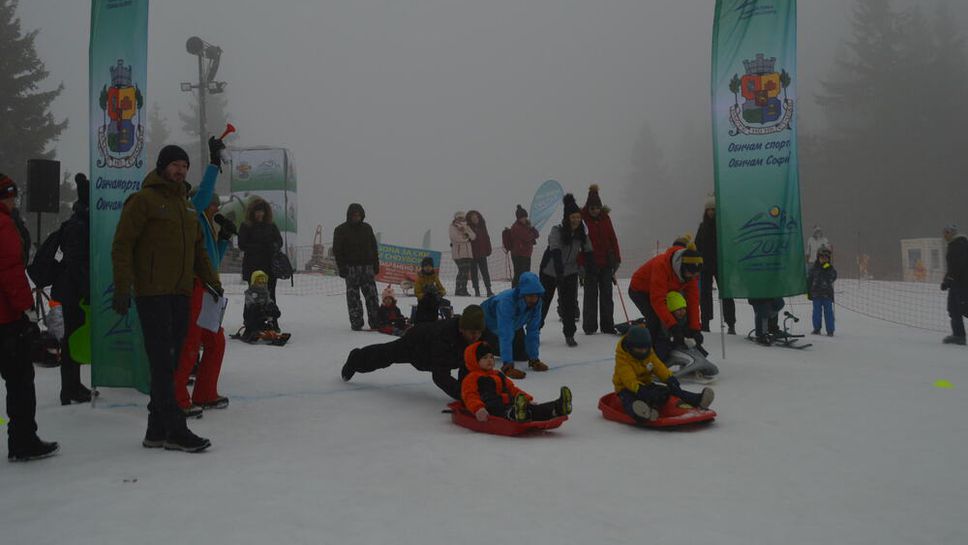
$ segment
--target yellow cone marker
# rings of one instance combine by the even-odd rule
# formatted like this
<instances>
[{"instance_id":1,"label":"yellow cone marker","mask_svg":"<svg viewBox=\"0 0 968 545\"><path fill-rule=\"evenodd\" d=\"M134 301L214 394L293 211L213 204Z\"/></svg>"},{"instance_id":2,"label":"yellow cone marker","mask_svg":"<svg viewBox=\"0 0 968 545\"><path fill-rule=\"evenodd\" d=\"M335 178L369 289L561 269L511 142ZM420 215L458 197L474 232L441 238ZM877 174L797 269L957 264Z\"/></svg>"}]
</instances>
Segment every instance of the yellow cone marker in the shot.
<instances>
[{"instance_id":1,"label":"yellow cone marker","mask_svg":"<svg viewBox=\"0 0 968 545\"><path fill-rule=\"evenodd\" d=\"M941 379L934 382L934 386L939 388L946 389L954 389L954 384L949 381L944 379Z\"/></svg>"}]
</instances>

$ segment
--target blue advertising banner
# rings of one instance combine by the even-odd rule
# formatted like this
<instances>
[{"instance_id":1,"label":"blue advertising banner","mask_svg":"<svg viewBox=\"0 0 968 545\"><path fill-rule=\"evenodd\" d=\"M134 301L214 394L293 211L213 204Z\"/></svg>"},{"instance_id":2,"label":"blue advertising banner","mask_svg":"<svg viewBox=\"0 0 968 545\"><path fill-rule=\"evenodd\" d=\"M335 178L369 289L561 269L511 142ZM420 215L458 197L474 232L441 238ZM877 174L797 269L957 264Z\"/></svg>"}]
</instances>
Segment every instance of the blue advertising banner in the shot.
<instances>
[{"instance_id":1,"label":"blue advertising banner","mask_svg":"<svg viewBox=\"0 0 968 545\"><path fill-rule=\"evenodd\" d=\"M564 192L560 183L555 180L548 180L539 187L534 196L531 205L529 216L532 225L536 230L540 231L562 203Z\"/></svg>"}]
</instances>

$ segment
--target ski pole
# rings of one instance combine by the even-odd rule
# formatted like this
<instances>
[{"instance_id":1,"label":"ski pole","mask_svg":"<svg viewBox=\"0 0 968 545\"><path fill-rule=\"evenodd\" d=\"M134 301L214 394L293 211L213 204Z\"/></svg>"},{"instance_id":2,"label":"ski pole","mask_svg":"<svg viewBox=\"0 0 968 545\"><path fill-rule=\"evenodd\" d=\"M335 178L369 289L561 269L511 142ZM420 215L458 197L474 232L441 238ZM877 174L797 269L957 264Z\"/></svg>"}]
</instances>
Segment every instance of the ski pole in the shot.
<instances>
[{"instance_id":1,"label":"ski pole","mask_svg":"<svg viewBox=\"0 0 968 545\"><path fill-rule=\"evenodd\" d=\"M613 277L613 284L617 289L622 308L623 308L623 312L626 318L626 323L631 323L624 300L621 289L618 285L617 280Z\"/></svg>"}]
</instances>

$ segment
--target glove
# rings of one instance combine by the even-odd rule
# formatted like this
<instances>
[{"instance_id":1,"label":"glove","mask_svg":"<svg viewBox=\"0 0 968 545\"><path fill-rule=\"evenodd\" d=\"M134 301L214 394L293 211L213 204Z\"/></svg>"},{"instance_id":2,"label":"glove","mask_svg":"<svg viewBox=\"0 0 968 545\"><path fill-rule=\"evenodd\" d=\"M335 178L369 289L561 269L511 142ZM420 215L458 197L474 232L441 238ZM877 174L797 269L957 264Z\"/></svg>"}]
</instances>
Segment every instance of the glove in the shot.
<instances>
[{"instance_id":1,"label":"glove","mask_svg":"<svg viewBox=\"0 0 968 545\"><path fill-rule=\"evenodd\" d=\"M348 275L348 271L347 267L343 266L339 266L338 269L338 276L345 279Z\"/></svg>"},{"instance_id":2,"label":"glove","mask_svg":"<svg viewBox=\"0 0 968 545\"><path fill-rule=\"evenodd\" d=\"M237 226L230 220L221 214L216 214L212 219L221 227L219 237L221 239L228 240L233 236L238 236L238 231Z\"/></svg>"},{"instance_id":3,"label":"glove","mask_svg":"<svg viewBox=\"0 0 968 545\"><path fill-rule=\"evenodd\" d=\"M217 302L223 296L224 292L223 288L219 285L204 284L206 291L212 296L213 300Z\"/></svg>"},{"instance_id":4,"label":"glove","mask_svg":"<svg viewBox=\"0 0 968 545\"><path fill-rule=\"evenodd\" d=\"M675 376L671 376L664 382L670 390L674 392L681 390L680 384L678 380Z\"/></svg>"},{"instance_id":5,"label":"glove","mask_svg":"<svg viewBox=\"0 0 968 545\"><path fill-rule=\"evenodd\" d=\"M677 324L671 327L669 331L673 338L674 345L678 346L680 345L684 345L684 339L685 335L682 325Z\"/></svg>"},{"instance_id":6,"label":"glove","mask_svg":"<svg viewBox=\"0 0 968 545\"><path fill-rule=\"evenodd\" d=\"M488 418L489 414L486 408L479 408L475 413L475 418L480 422L486 422Z\"/></svg>"},{"instance_id":7,"label":"glove","mask_svg":"<svg viewBox=\"0 0 968 545\"><path fill-rule=\"evenodd\" d=\"M703 335L701 331L694 330L689 333L691 337L697 345L702 345L704 339Z\"/></svg>"},{"instance_id":8,"label":"glove","mask_svg":"<svg viewBox=\"0 0 968 545\"><path fill-rule=\"evenodd\" d=\"M208 141L208 145L210 157L210 163L219 167L219 171L221 172L221 166L222 162L221 153L226 147L223 141L212 136Z\"/></svg>"},{"instance_id":9,"label":"glove","mask_svg":"<svg viewBox=\"0 0 968 545\"><path fill-rule=\"evenodd\" d=\"M115 312L121 316L125 316L128 314L130 306L130 294L115 291L112 302L112 307Z\"/></svg>"}]
</instances>

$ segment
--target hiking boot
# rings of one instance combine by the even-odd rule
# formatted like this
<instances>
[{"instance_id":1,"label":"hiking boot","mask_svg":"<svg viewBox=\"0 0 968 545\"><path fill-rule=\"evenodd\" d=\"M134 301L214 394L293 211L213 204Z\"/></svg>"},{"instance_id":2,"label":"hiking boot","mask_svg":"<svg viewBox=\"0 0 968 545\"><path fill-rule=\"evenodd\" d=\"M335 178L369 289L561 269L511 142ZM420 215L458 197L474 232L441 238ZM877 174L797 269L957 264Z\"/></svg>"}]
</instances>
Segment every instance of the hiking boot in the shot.
<instances>
[{"instance_id":1,"label":"hiking boot","mask_svg":"<svg viewBox=\"0 0 968 545\"><path fill-rule=\"evenodd\" d=\"M608 327L603 326L600 331L604 334L613 334L611 335L617 334L617 331L614 326Z\"/></svg>"},{"instance_id":2,"label":"hiking boot","mask_svg":"<svg viewBox=\"0 0 968 545\"><path fill-rule=\"evenodd\" d=\"M528 362L529 368L537 372L544 372L548 370L548 366L539 359L533 359Z\"/></svg>"},{"instance_id":3,"label":"hiking boot","mask_svg":"<svg viewBox=\"0 0 968 545\"><path fill-rule=\"evenodd\" d=\"M820 335L821 333L822 332L818 329L815 329L811 331L812 336L813 335Z\"/></svg>"},{"instance_id":4,"label":"hiking boot","mask_svg":"<svg viewBox=\"0 0 968 545\"><path fill-rule=\"evenodd\" d=\"M961 336L949 335L944 338L942 342L945 344L966 345L966 336Z\"/></svg>"},{"instance_id":5,"label":"hiking boot","mask_svg":"<svg viewBox=\"0 0 968 545\"><path fill-rule=\"evenodd\" d=\"M524 394L520 393L514 397L513 417L516 422L526 422L529 418L528 412L529 402L528 398Z\"/></svg>"},{"instance_id":6,"label":"hiking boot","mask_svg":"<svg viewBox=\"0 0 968 545\"><path fill-rule=\"evenodd\" d=\"M166 450L174 450L193 453L202 451L211 446L211 443L209 439L199 437L186 428L184 430L168 436L163 445Z\"/></svg>"},{"instance_id":7,"label":"hiking boot","mask_svg":"<svg viewBox=\"0 0 968 545\"><path fill-rule=\"evenodd\" d=\"M574 338L575 337L567 337L565 338L566 344L567 346L572 347L576 347L578 344Z\"/></svg>"},{"instance_id":8,"label":"hiking boot","mask_svg":"<svg viewBox=\"0 0 968 545\"><path fill-rule=\"evenodd\" d=\"M355 373L355 370L351 363L353 356L359 349L352 349L341 371L341 376L344 382L349 382Z\"/></svg>"},{"instance_id":9,"label":"hiking boot","mask_svg":"<svg viewBox=\"0 0 968 545\"><path fill-rule=\"evenodd\" d=\"M35 439L27 448L23 449L11 450L8 454L8 461L13 462L21 462L37 460L49 457L55 455L59 450L59 444L56 442L45 442L36 437Z\"/></svg>"},{"instance_id":10,"label":"hiking boot","mask_svg":"<svg viewBox=\"0 0 968 545\"><path fill-rule=\"evenodd\" d=\"M494 294L490 287L487 287L486 290L486 297L493 297L494 295Z\"/></svg>"},{"instance_id":11,"label":"hiking boot","mask_svg":"<svg viewBox=\"0 0 968 545\"><path fill-rule=\"evenodd\" d=\"M162 448L165 443L165 435L164 431L153 430L149 427L142 442L142 446L145 448Z\"/></svg>"},{"instance_id":12,"label":"hiking boot","mask_svg":"<svg viewBox=\"0 0 968 545\"><path fill-rule=\"evenodd\" d=\"M827 335L828 337L832 337L834 336L834 332L830 331L832 332L828 332Z\"/></svg>"},{"instance_id":13,"label":"hiking boot","mask_svg":"<svg viewBox=\"0 0 968 545\"><path fill-rule=\"evenodd\" d=\"M184 415L186 419L200 419L203 415L203 411L202 407L193 404L186 408L180 408Z\"/></svg>"},{"instance_id":14,"label":"hiking boot","mask_svg":"<svg viewBox=\"0 0 968 545\"><path fill-rule=\"evenodd\" d=\"M645 401L639 400L635 400L632 404L632 412L638 417L647 421L653 421L659 418L659 411L648 405Z\"/></svg>"},{"instance_id":15,"label":"hiking boot","mask_svg":"<svg viewBox=\"0 0 968 545\"><path fill-rule=\"evenodd\" d=\"M351 330L356 331L361 331L363 327L363 324L351 324Z\"/></svg>"},{"instance_id":16,"label":"hiking boot","mask_svg":"<svg viewBox=\"0 0 968 545\"><path fill-rule=\"evenodd\" d=\"M204 410L217 409L223 409L228 407L229 403L229 398L222 396L217 396L214 400L207 402L203 402L195 404Z\"/></svg>"},{"instance_id":17,"label":"hiking boot","mask_svg":"<svg viewBox=\"0 0 968 545\"><path fill-rule=\"evenodd\" d=\"M736 335L735 325L729 325L728 327L727 334L732 335Z\"/></svg>"},{"instance_id":18,"label":"hiking boot","mask_svg":"<svg viewBox=\"0 0 968 545\"><path fill-rule=\"evenodd\" d=\"M770 336L766 335L761 335L754 338L756 343L766 346L771 346L773 341Z\"/></svg>"},{"instance_id":19,"label":"hiking boot","mask_svg":"<svg viewBox=\"0 0 968 545\"><path fill-rule=\"evenodd\" d=\"M514 367L510 365L506 365L502 367L502 371L508 378L515 379L522 379L526 377L526 372L519 370Z\"/></svg>"},{"instance_id":20,"label":"hiking boot","mask_svg":"<svg viewBox=\"0 0 968 545\"><path fill-rule=\"evenodd\" d=\"M92 395L91 391L82 385L80 385L73 392L67 393L61 393L60 396L61 405L69 405L72 403L87 403L91 401Z\"/></svg>"},{"instance_id":21,"label":"hiking boot","mask_svg":"<svg viewBox=\"0 0 968 545\"><path fill-rule=\"evenodd\" d=\"M480 297L480 292L479 288L474 288L474 291L475 297Z\"/></svg>"},{"instance_id":22,"label":"hiking boot","mask_svg":"<svg viewBox=\"0 0 968 545\"><path fill-rule=\"evenodd\" d=\"M566 416L571 414L572 410L572 391L566 386L562 386L560 390L560 394L556 404L556 414L559 416Z\"/></svg>"},{"instance_id":23,"label":"hiking boot","mask_svg":"<svg viewBox=\"0 0 968 545\"><path fill-rule=\"evenodd\" d=\"M700 399L699 404L699 408L706 409L710 406L714 399L714 391L710 388L707 387L702 390Z\"/></svg>"}]
</instances>

